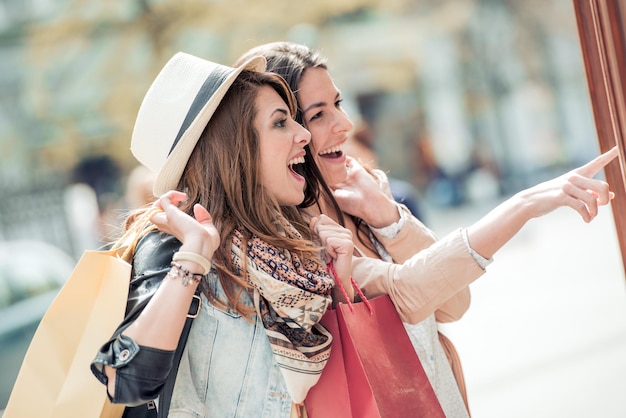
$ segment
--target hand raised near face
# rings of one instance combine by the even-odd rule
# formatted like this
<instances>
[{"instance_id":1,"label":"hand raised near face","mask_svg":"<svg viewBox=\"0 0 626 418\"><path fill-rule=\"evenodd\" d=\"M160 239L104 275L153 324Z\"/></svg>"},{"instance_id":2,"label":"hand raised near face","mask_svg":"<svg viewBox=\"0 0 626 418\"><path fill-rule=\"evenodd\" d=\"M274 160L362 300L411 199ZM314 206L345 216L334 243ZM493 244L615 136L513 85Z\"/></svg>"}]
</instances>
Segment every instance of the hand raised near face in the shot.
<instances>
[{"instance_id":1,"label":"hand raised near face","mask_svg":"<svg viewBox=\"0 0 626 418\"><path fill-rule=\"evenodd\" d=\"M150 220L161 231L175 236L183 244L181 250L194 252L201 255L210 260L220 243L220 239L219 234L212 221L212 218L208 211L201 204L196 204L193 209L193 217L182 211L177 206L188 198L185 193L177 191L170 191L160 196L154 205L163 209L163 212L158 212L152 216Z\"/></svg>"},{"instance_id":2,"label":"hand raised near face","mask_svg":"<svg viewBox=\"0 0 626 418\"><path fill-rule=\"evenodd\" d=\"M398 221L400 216L396 205L391 194L387 177L381 170L375 169L368 171L353 158L347 157L347 175L344 181L332 186L334 196L342 211L362 219L369 225L375 228L381 228Z\"/></svg>"}]
</instances>

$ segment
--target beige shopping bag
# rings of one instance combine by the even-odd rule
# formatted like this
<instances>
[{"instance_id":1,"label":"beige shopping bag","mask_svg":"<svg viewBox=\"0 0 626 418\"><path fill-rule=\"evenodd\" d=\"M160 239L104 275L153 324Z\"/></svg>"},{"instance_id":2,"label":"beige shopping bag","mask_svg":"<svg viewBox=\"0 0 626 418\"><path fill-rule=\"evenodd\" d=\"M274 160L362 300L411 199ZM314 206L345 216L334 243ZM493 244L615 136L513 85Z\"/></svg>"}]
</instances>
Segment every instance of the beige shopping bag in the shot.
<instances>
[{"instance_id":1,"label":"beige shopping bag","mask_svg":"<svg viewBox=\"0 0 626 418\"><path fill-rule=\"evenodd\" d=\"M115 251L85 251L71 275L43 317L35 333L25 357L7 405L3 418L75 418L108 418L121 417L124 406L109 404L105 388L91 373L90 364L101 345L108 340L123 319L127 300L131 266L121 258L123 249Z\"/></svg>"}]
</instances>

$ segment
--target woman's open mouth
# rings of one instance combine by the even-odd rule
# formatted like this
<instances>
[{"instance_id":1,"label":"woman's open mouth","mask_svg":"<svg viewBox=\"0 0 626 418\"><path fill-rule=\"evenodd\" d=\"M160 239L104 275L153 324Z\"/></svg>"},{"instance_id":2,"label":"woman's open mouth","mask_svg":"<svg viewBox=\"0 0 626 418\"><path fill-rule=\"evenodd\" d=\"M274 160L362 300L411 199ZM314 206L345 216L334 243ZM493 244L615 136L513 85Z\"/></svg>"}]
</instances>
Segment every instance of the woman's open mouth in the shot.
<instances>
[{"instance_id":1,"label":"woman's open mouth","mask_svg":"<svg viewBox=\"0 0 626 418\"><path fill-rule=\"evenodd\" d=\"M290 170L291 171L296 175L304 178L305 167L304 164L305 160L303 156L295 158L293 160L289 161L288 166Z\"/></svg>"},{"instance_id":2,"label":"woman's open mouth","mask_svg":"<svg viewBox=\"0 0 626 418\"><path fill-rule=\"evenodd\" d=\"M318 156L322 158L326 158L333 159L340 158L344 155L342 149L341 151L341 146L336 146L323 151L322 151L318 153Z\"/></svg>"}]
</instances>

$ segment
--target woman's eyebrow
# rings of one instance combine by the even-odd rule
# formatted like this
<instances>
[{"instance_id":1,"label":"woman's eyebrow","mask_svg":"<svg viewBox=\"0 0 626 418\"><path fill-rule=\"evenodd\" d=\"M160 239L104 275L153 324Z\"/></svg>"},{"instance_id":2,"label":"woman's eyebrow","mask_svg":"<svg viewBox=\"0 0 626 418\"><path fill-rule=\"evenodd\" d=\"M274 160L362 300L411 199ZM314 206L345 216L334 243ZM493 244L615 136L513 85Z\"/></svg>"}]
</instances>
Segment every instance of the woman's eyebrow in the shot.
<instances>
[{"instance_id":1,"label":"woman's eyebrow","mask_svg":"<svg viewBox=\"0 0 626 418\"><path fill-rule=\"evenodd\" d=\"M303 114L315 107L322 107L326 105L326 102L322 101L311 104L311 105L302 111ZM341 92L339 91L337 91L334 101L336 101L340 99L341 97Z\"/></svg>"},{"instance_id":2,"label":"woman's eyebrow","mask_svg":"<svg viewBox=\"0 0 626 418\"><path fill-rule=\"evenodd\" d=\"M282 108L277 108L271 113L270 117L274 115L276 113L281 113L285 115L288 115L289 113L286 109Z\"/></svg>"},{"instance_id":3,"label":"woman's eyebrow","mask_svg":"<svg viewBox=\"0 0 626 418\"><path fill-rule=\"evenodd\" d=\"M322 107L326 105L326 103L324 102L317 102L310 105L305 109L304 108L303 113L305 113L312 109L313 108L318 107Z\"/></svg>"}]
</instances>

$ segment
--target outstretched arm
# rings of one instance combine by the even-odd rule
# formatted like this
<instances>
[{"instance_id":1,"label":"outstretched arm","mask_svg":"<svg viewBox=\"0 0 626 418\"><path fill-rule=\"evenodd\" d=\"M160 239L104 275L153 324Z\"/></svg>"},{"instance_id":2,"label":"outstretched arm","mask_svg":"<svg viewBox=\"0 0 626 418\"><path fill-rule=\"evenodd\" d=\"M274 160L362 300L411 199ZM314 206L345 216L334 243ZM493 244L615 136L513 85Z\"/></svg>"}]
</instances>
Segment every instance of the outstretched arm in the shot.
<instances>
[{"instance_id":1,"label":"outstretched arm","mask_svg":"<svg viewBox=\"0 0 626 418\"><path fill-rule=\"evenodd\" d=\"M592 178L619 154L617 148L613 148L584 165L563 175L520 192L498 206L481 219L467 229L469 243L474 250L485 258L490 258L507 242L530 220L547 214L561 207L568 206L577 211L585 222L590 222L598 213L599 206L608 204L614 196L606 182Z\"/></svg>"},{"instance_id":2,"label":"outstretched arm","mask_svg":"<svg viewBox=\"0 0 626 418\"><path fill-rule=\"evenodd\" d=\"M484 273L468 252L462 238L462 230L459 229L438 241L428 248L414 255L401 264L393 264L374 259L358 258L353 261L353 274L368 298L388 293L405 322L416 323L443 307L450 299ZM597 215L598 206L607 204L613 196L605 182L591 178L618 155L615 148L583 166L564 175L521 192L500 205L467 229L471 247L485 258L490 258L531 219L545 215L560 207L568 206L579 212L587 223ZM446 314L453 320L457 313L450 311Z\"/></svg>"}]
</instances>

